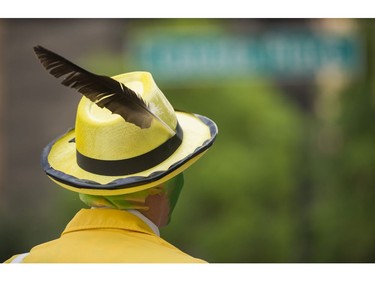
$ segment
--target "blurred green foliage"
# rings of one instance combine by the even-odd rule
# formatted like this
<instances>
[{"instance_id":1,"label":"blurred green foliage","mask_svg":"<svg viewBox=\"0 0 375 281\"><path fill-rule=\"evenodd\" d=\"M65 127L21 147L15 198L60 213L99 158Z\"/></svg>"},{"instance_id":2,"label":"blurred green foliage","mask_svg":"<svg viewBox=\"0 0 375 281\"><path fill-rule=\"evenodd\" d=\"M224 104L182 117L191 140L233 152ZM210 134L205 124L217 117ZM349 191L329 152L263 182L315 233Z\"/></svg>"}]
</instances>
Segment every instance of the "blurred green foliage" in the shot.
<instances>
[{"instance_id":1,"label":"blurred green foliage","mask_svg":"<svg viewBox=\"0 0 375 281\"><path fill-rule=\"evenodd\" d=\"M375 163L375 97L374 93L375 87L374 72L374 25L372 20L359 20L360 26L360 32L364 39L367 61L366 70L362 76L339 93L339 103L340 113L333 124L336 132L334 149L330 154L321 149L315 149L316 156L314 165L315 193L314 203L311 209L314 234L312 241L314 248L311 258L312 261L325 262L375 262L375 212L374 208L375 196L375 175L374 171Z\"/></svg>"},{"instance_id":2,"label":"blurred green foliage","mask_svg":"<svg viewBox=\"0 0 375 281\"><path fill-rule=\"evenodd\" d=\"M373 170L375 166L375 149L374 145L375 137L375 111L372 91L365 85L356 84L345 90L341 97L342 111L337 125L340 129L340 143L335 153L327 155L321 154L316 160L316 178L317 184L315 190L316 196L313 209L314 241L315 249L312 257L313 261L328 262L373 262L375 258L375 234L374 213L375 191L374 187L375 181L375 175Z\"/></svg>"},{"instance_id":3,"label":"blurred green foliage","mask_svg":"<svg viewBox=\"0 0 375 281\"><path fill-rule=\"evenodd\" d=\"M212 149L199 161L185 173L185 189L182 194L170 226L163 232L169 240L212 262L234 262L277 261L294 260L296 253L293 245L296 238L296 222L292 220L295 209L294 194L300 178L296 173L301 147L302 115L292 102L282 97L277 89L267 81L255 80L245 82L229 83L219 87L211 87L195 89L162 89L175 107L209 116L216 122L219 128L219 135Z\"/></svg>"}]
</instances>

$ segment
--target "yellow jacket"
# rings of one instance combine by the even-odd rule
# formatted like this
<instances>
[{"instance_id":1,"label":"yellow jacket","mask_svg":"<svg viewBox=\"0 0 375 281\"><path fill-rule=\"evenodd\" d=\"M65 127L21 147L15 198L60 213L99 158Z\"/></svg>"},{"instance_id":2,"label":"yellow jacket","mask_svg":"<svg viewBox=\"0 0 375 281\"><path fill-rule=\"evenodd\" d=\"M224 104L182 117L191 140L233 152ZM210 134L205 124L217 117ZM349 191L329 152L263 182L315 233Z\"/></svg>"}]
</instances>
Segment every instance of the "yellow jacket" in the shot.
<instances>
[{"instance_id":1,"label":"yellow jacket","mask_svg":"<svg viewBox=\"0 0 375 281\"><path fill-rule=\"evenodd\" d=\"M60 238L36 246L23 258L22 262L29 263L201 263L205 261L191 257L167 242L154 233L150 227L142 220L135 215L129 212L112 209L81 209L69 223L63 232ZM11 262L20 255L16 255L6 261L6 263Z\"/></svg>"}]
</instances>

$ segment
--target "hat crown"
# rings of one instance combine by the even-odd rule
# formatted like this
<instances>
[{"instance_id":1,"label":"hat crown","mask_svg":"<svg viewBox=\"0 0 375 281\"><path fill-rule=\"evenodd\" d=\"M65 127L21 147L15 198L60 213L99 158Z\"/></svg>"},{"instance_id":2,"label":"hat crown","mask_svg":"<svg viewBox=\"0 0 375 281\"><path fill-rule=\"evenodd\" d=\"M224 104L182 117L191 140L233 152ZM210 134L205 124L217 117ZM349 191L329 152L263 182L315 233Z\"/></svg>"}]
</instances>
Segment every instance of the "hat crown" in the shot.
<instances>
[{"instance_id":1,"label":"hat crown","mask_svg":"<svg viewBox=\"0 0 375 281\"><path fill-rule=\"evenodd\" d=\"M177 119L173 108L162 92L157 86L151 74L147 72L131 72L111 77L134 91L144 100L151 112L160 118L165 124L162 124L158 119L153 120L149 128L141 128L127 121L119 115L111 113L108 109L100 107L83 96L77 108L76 124L75 128L76 134L76 148L79 153L90 158L102 160L120 160L133 158L146 153L158 147L172 137L171 131L176 132Z\"/></svg>"}]
</instances>

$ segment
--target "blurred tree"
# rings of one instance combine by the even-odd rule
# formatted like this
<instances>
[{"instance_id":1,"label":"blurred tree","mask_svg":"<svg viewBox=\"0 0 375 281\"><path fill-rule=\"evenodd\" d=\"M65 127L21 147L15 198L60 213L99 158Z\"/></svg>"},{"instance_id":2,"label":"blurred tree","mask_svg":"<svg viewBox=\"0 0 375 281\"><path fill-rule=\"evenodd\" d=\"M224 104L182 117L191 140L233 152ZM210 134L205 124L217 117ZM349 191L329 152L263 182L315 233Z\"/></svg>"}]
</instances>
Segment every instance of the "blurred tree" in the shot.
<instances>
[{"instance_id":1,"label":"blurred tree","mask_svg":"<svg viewBox=\"0 0 375 281\"><path fill-rule=\"evenodd\" d=\"M176 108L181 108L209 116L218 123L219 136L211 152L186 172L186 184L170 226L162 232L175 244L180 245L191 253L204 258L211 262L283 262L296 260L296 230L294 193L300 177L295 172L299 163L301 128L302 122L300 113L289 100L282 97L277 89L271 86L270 82L253 80L246 82L229 83L213 88L164 90Z\"/></svg>"},{"instance_id":2,"label":"blurred tree","mask_svg":"<svg viewBox=\"0 0 375 281\"><path fill-rule=\"evenodd\" d=\"M317 149L316 166L316 197L314 209L314 243L315 248L313 260L320 262L375 262L375 230L374 217L375 211L374 207L375 197L375 175L374 171L375 163L375 123L374 92L375 88L374 71L374 42L375 28L373 20L359 20L361 31L366 47L366 54L367 68L362 76L343 90L339 99L340 113L333 124L335 131L327 140L334 144L330 151Z\"/></svg>"}]
</instances>

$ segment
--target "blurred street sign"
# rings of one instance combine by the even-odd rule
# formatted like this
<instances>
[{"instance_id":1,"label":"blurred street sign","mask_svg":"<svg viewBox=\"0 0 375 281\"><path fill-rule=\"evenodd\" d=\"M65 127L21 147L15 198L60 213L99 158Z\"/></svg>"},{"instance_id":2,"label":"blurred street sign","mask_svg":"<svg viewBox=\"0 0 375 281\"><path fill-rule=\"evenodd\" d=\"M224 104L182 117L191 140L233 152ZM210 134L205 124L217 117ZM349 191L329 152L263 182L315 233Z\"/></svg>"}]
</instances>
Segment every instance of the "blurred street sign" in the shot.
<instances>
[{"instance_id":1,"label":"blurred street sign","mask_svg":"<svg viewBox=\"0 0 375 281\"><path fill-rule=\"evenodd\" d=\"M222 79L245 78L251 76L276 76L280 78L307 78L326 68L342 72L353 76L360 71L363 66L363 52L360 40L354 35L343 36L305 31L298 32L271 32L244 36L191 34L184 36L165 33L165 34L156 33L146 36L142 36L131 43L129 47L130 55L134 61L137 69L147 70L158 76L158 78L172 82L174 81Z\"/></svg>"}]
</instances>

